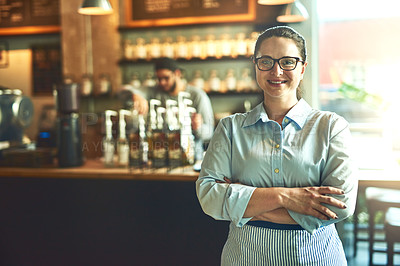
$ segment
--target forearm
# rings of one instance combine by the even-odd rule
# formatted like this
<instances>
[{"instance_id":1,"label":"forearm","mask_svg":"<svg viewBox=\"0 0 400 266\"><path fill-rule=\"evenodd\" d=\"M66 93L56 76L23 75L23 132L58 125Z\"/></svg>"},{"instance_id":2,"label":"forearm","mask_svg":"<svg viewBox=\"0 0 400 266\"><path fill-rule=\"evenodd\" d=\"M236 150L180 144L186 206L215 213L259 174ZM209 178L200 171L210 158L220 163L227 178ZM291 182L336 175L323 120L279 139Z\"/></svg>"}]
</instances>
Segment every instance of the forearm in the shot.
<instances>
[{"instance_id":1,"label":"forearm","mask_svg":"<svg viewBox=\"0 0 400 266\"><path fill-rule=\"evenodd\" d=\"M279 188L256 188L251 197L248 204L244 214L245 218L255 217L267 212L273 211L277 209L282 207L280 201L279 192L278 194Z\"/></svg>"},{"instance_id":2,"label":"forearm","mask_svg":"<svg viewBox=\"0 0 400 266\"><path fill-rule=\"evenodd\" d=\"M196 138L198 138L204 141L205 141L209 140L212 136L214 131L214 124L212 123L203 123L199 129L193 131L194 134Z\"/></svg>"},{"instance_id":3,"label":"forearm","mask_svg":"<svg viewBox=\"0 0 400 266\"><path fill-rule=\"evenodd\" d=\"M265 212L259 215L252 218L252 220L267 221L275 223L286 224L297 224L297 222L291 217L286 209L282 208L280 208L267 212Z\"/></svg>"},{"instance_id":4,"label":"forearm","mask_svg":"<svg viewBox=\"0 0 400 266\"><path fill-rule=\"evenodd\" d=\"M326 194L338 194L342 195L344 192L339 189L331 187L312 187L296 188L274 187L272 188L256 188L250 200L244 213L244 217L251 217L258 216L264 213L272 211L277 209L282 208L307 215L310 215L322 220L337 219L337 214L333 212L330 208L335 207L342 209L346 209L346 205L342 202L330 196L326 196Z\"/></svg>"}]
</instances>

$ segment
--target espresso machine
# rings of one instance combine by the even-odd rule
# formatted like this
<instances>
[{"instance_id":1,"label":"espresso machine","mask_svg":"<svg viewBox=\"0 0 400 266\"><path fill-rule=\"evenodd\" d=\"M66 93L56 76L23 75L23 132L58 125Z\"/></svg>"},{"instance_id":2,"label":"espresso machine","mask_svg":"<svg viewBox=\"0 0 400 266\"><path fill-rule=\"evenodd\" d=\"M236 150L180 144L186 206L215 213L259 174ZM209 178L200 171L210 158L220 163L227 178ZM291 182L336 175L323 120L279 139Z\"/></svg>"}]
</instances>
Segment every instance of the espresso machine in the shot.
<instances>
[{"instance_id":1,"label":"espresso machine","mask_svg":"<svg viewBox=\"0 0 400 266\"><path fill-rule=\"evenodd\" d=\"M79 109L80 89L78 84L74 83L70 83L58 85L54 92L56 100L57 118L56 126L57 136L57 149L58 163L59 167L73 167L83 165L82 147L81 124L79 114Z\"/></svg>"}]
</instances>

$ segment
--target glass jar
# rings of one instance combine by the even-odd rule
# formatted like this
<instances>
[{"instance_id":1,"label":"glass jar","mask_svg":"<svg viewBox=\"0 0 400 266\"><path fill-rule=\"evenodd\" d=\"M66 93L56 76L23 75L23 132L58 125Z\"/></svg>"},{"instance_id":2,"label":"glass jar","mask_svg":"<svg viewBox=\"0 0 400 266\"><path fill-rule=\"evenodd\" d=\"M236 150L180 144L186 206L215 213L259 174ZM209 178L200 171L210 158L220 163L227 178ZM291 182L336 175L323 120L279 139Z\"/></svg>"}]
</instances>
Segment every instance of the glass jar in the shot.
<instances>
[{"instance_id":1,"label":"glass jar","mask_svg":"<svg viewBox=\"0 0 400 266\"><path fill-rule=\"evenodd\" d=\"M174 58L174 44L172 42L172 38L170 37L165 37L164 41L162 45L161 53L163 57L172 58Z\"/></svg>"},{"instance_id":2,"label":"glass jar","mask_svg":"<svg viewBox=\"0 0 400 266\"><path fill-rule=\"evenodd\" d=\"M236 42L234 52L234 57L239 56L246 56L247 54L247 46L245 33L238 33L236 36Z\"/></svg>"},{"instance_id":3,"label":"glass jar","mask_svg":"<svg viewBox=\"0 0 400 266\"><path fill-rule=\"evenodd\" d=\"M203 53L203 47L200 36L198 35L193 35L191 39L190 46L191 58L201 58Z\"/></svg>"},{"instance_id":4,"label":"glass jar","mask_svg":"<svg viewBox=\"0 0 400 266\"><path fill-rule=\"evenodd\" d=\"M177 36L177 42L175 48L175 58L178 59L189 59L188 46L185 37L180 35L181 36Z\"/></svg>"},{"instance_id":5,"label":"glass jar","mask_svg":"<svg viewBox=\"0 0 400 266\"><path fill-rule=\"evenodd\" d=\"M100 75L98 88L97 93L100 95L107 95L111 94L112 90L111 79L109 74L103 73Z\"/></svg>"},{"instance_id":6,"label":"glass jar","mask_svg":"<svg viewBox=\"0 0 400 266\"><path fill-rule=\"evenodd\" d=\"M159 58L161 57L161 46L159 38L153 38L152 37L151 42L148 46L148 50L147 59L149 60Z\"/></svg>"},{"instance_id":7,"label":"glass jar","mask_svg":"<svg viewBox=\"0 0 400 266\"><path fill-rule=\"evenodd\" d=\"M93 94L93 79L91 74L85 74L82 76L81 85L81 95L85 97L89 96Z\"/></svg>"},{"instance_id":8,"label":"glass jar","mask_svg":"<svg viewBox=\"0 0 400 266\"><path fill-rule=\"evenodd\" d=\"M137 38L136 40L136 44L134 48L134 59L146 59L147 57L147 52L146 41L142 38Z\"/></svg>"},{"instance_id":9,"label":"glass jar","mask_svg":"<svg viewBox=\"0 0 400 266\"><path fill-rule=\"evenodd\" d=\"M220 54L216 57L232 57L232 42L231 38L229 34L222 34L219 42L220 44Z\"/></svg>"},{"instance_id":10,"label":"glass jar","mask_svg":"<svg viewBox=\"0 0 400 266\"><path fill-rule=\"evenodd\" d=\"M225 79L225 82L226 90L230 91L234 91L237 90L237 82L234 69L228 69Z\"/></svg>"},{"instance_id":11,"label":"glass jar","mask_svg":"<svg viewBox=\"0 0 400 266\"><path fill-rule=\"evenodd\" d=\"M221 85L221 81L218 75L218 71L214 69L210 71L210 77L209 75L208 83L209 91L213 91L217 92L220 91Z\"/></svg>"},{"instance_id":12,"label":"glass jar","mask_svg":"<svg viewBox=\"0 0 400 266\"><path fill-rule=\"evenodd\" d=\"M255 45L259 34L256 32L252 32L250 36L250 38L246 39L247 45L247 56L249 57L253 55L254 53Z\"/></svg>"},{"instance_id":13,"label":"glass jar","mask_svg":"<svg viewBox=\"0 0 400 266\"><path fill-rule=\"evenodd\" d=\"M217 55L217 43L215 39L215 35L211 34L210 34L206 36L206 45L205 43L206 51L206 56L209 57L216 57Z\"/></svg>"},{"instance_id":14,"label":"glass jar","mask_svg":"<svg viewBox=\"0 0 400 266\"><path fill-rule=\"evenodd\" d=\"M141 87L141 82L139 78L139 74L138 72L134 72L133 74L132 72L131 78L129 83L133 88L138 89Z\"/></svg>"},{"instance_id":15,"label":"glass jar","mask_svg":"<svg viewBox=\"0 0 400 266\"><path fill-rule=\"evenodd\" d=\"M123 41L123 48L124 58L127 59L133 59L134 55L134 46L132 44L131 40L127 39Z\"/></svg>"},{"instance_id":16,"label":"glass jar","mask_svg":"<svg viewBox=\"0 0 400 266\"><path fill-rule=\"evenodd\" d=\"M194 73L192 81L190 83L191 85L204 90L205 83L204 79L202 75L202 71L200 70L195 70Z\"/></svg>"},{"instance_id":17,"label":"glass jar","mask_svg":"<svg viewBox=\"0 0 400 266\"><path fill-rule=\"evenodd\" d=\"M150 71L146 73L145 78L143 81L143 87L152 87L156 85L156 80L154 78L154 73L151 71Z\"/></svg>"}]
</instances>

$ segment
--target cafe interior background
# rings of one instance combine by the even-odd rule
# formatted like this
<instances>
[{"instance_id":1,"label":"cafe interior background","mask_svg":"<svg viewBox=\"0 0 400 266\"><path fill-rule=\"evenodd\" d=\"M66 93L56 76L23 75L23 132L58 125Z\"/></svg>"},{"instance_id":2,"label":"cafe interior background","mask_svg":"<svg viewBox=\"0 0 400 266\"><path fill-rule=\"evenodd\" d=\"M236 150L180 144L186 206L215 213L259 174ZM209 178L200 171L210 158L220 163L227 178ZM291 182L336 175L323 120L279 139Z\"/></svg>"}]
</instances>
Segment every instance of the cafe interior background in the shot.
<instances>
[{"instance_id":1,"label":"cafe interior background","mask_svg":"<svg viewBox=\"0 0 400 266\"><path fill-rule=\"evenodd\" d=\"M307 42L309 54L309 64L303 83L304 97L313 107L336 112L346 118L350 123L356 149L357 160L361 169L384 169L398 171L400 160L400 126L398 122L400 87L397 77L400 59L398 51L400 40L397 34L400 30L400 17L396 8L390 8L397 5L397 0L382 0L378 2L373 0L301 0L308 13L307 20L288 24L304 35ZM83 114L100 113L106 109L118 109L120 104L116 95L122 84L129 83L133 73L140 73L142 80L152 69L152 64L146 61L135 64L125 58L125 46L128 39L132 44L142 37L148 43L156 37L163 41L167 36L176 40L178 36L184 36L189 40L194 34L204 38L211 33L219 38L223 33L229 33L232 37L244 32L247 36L268 26L277 25L276 16L281 10L283 6L261 6L254 1L257 17L254 21L243 21L210 23L194 22L183 25L163 26L150 24L143 26L129 26L126 1L111 0L114 13L103 16L84 16L77 13L81 0L59 1L60 24L55 27L50 27L47 32L32 33L26 32L11 34L7 28L2 28L0 19L0 86L12 89L18 89L32 100L34 108L34 116L31 124L25 131L26 136L34 141L38 138L40 118L44 107L55 104L51 89L43 92L34 82L35 75L40 75L46 68L39 68L34 74L34 50L43 48L60 52L61 66L58 70L61 75L70 77L78 83L82 81L87 73L92 73L94 84L99 83L102 75L106 73L112 87L112 94L104 96L94 94L81 100L81 110ZM180 60L185 69L187 81L192 80L195 70L201 68L207 81L211 69L217 69L222 81L228 68L234 66L237 77L242 69L251 66L247 57L231 60ZM231 113L245 111L243 97L253 106L260 100L259 93L254 91L242 93L209 93L217 119ZM90 129L91 124L88 122L83 137L87 144L85 154L86 158L96 158L102 155L89 142L97 134Z\"/></svg>"},{"instance_id":2,"label":"cafe interior background","mask_svg":"<svg viewBox=\"0 0 400 266\"><path fill-rule=\"evenodd\" d=\"M400 17L391 6L395 5L395 0L383 0L382 2L354 0L326 1L307 0L302 1L308 12L309 18L302 22L288 24L301 32L306 37L310 56L308 69L303 85L306 100L314 107L336 112L344 117L350 122L357 146L360 167L374 168L393 167L393 164L399 164L400 132L396 117L399 112L397 102L400 92L396 79L399 39L394 33L400 30ZM168 35L174 38L179 35L186 35L188 39L193 35L211 33L218 37L222 33L227 32L233 36L239 32L251 33L254 29L254 23L193 24L189 26L130 28L122 27L126 20L124 1L110 1L115 11L112 15L88 17L78 14L76 10L81 1L60 2L62 32L43 34L0 35L0 41L7 44L8 50L3 49L0 73L0 85L7 88L21 90L24 95L31 97L34 104L34 114L33 123L24 131L31 140L37 139L39 119L43 106L55 103L51 93L41 93L40 89L33 90L32 52L35 47L58 45L62 51L62 74L74 76L77 82L82 81L84 74L91 70L96 83L102 73L106 73L111 77L112 89L115 94L122 84L129 83L130 75L137 69L128 69L133 66L122 62L124 40L129 39L133 42L140 36L148 41L157 36L163 38ZM238 111L244 111L242 98L227 95L224 97L211 97L217 115L224 115ZM189 63L183 66L189 68L186 79L190 80L195 68L204 68L204 79L206 79L210 68L219 69L219 76L223 80L228 62L219 62L213 61L211 66L197 63ZM275 6L259 6L255 9L263 10L262 25L270 26L276 23L274 15L280 10ZM113 101L99 97L94 104L83 101L83 111L92 111L108 104L113 108ZM138 71L144 73L152 71L151 64L143 64ZM252 94L246 95L254 106L260 98ZM243 60L237 60L235 64L249 64ZM239 76L240 67L236 70ZM92 60L92 66L87 62Z\"/></svg>"}]
</instances>

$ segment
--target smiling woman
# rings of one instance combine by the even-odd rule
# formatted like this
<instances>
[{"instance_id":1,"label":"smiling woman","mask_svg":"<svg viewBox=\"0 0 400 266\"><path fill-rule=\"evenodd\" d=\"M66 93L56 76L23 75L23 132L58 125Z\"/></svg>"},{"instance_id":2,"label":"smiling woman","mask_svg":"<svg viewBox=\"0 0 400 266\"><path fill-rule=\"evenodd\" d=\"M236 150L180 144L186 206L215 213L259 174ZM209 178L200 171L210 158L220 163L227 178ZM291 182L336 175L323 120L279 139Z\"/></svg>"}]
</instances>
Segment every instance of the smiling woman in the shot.
<instances>
[{"instance_id":1,"label":"smiling woman","mask_svg":"<svg viewBox=\"0 0 400 266\"><path fill-rule=\"evenodd\" d=\"M222 253L221 265L301 265L305 264L332 265L346 265L346 258L334 224L349 217L354 211L357 188L356 169L351 152L351 138L348 123L341 117L333 113L312 109L304 99L298 98L297 90L306 70L307 63L305 39L290 27L281 26L268 29L258 36L253 59L257 82L264 94L264 101L247 113L233 115L225 118L220 121L209 144L196 185L197 195L204 212L216 219L230 221L230 231Z\"/></svg>"}]
</instances>

